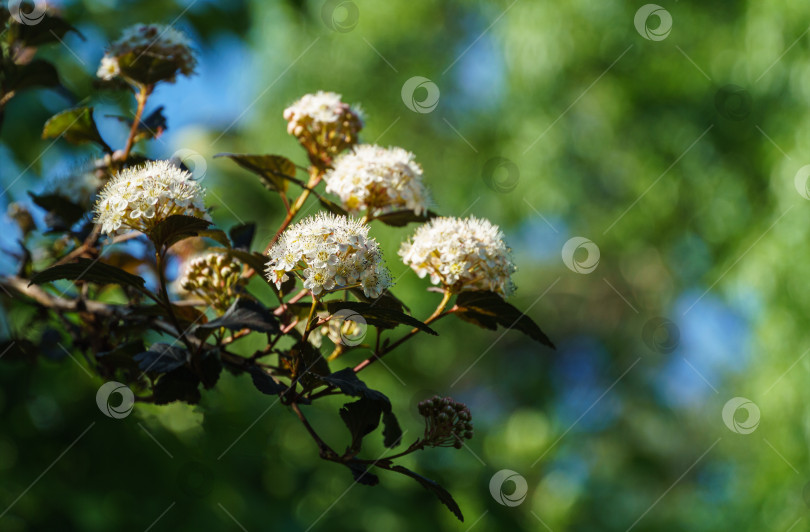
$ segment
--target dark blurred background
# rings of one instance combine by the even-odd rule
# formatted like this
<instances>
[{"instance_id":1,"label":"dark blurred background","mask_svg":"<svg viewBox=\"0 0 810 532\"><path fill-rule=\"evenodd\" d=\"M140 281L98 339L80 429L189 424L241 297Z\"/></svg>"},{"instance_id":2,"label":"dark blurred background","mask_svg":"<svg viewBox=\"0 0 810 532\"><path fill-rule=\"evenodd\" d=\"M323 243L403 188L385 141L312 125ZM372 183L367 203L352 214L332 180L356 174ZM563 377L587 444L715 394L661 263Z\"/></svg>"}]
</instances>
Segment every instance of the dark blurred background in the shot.
<instances>
[{"instance_id":1,"label":"dark blurred background","mask_svg":"<svg viewBox=\"0 0 810 532\"><path fill-rule=\"evenodd\" d=\"M128 114L128 99L91 91L96 68L107 43L138 21L171 24L189 34L199 50L198 75L158 88L146 113L164 104L169 130L146 148L150 158L169 158L179 150L196 151L205 163L204 183L217 225L258 222L256 249L263 249L283 216L280 202L251 175L215 155L221 152L279 153L305 164L304 153L286 133L281 111L304 93L331 89L366 110L363 141L403 147L416 153L440 214L484 216L503 228L519 268L512 304L526 311L558 345L552 352L516 332L490 332L451 318L437 323L438 337L420 337L363 374L370 386L389 393L409 441L423 430L414 405L434 393L447 394L471 406L477 433L467 449L422 451L405 462L452 491L467 518L462 524L415 482L382 473L379 487L355 485L345 469L316 459L317 450L296 418L253 388L247 378L226 374L200 405L139 406L121 421L101 416L94 399L102 380L88 376L79 358L3 364L0 369L0 506L0 530L389 530L691 530L808 530L808 318L810 310L810 207L805 175L810 137L810 4L797 0L773 2L661 2L660 9L637 2L507 0L484 2L190 0L180 2L89 0L58 3L65 17L81 31L38 53L55 61L66 87L105 114ZM21 200L94 155L93 150L39 139L46 118L76 103L52 90L22 93L8 105L0 142L3 206ZM420 318L429 314L440 298L400 262L395 251L412 230L373 226L398 285L393 289ZM514 508L500 504L490 492L491 476L507 468L527 480L526 499ZM340 448L346 432L335 414L341 401L323 401L306 412ZM100 118L102 135L116 147L127 137L124 124ZM5 315L3 334L19 333L24 314ZM17 236L5 217L2 246L11 249ZM381 438L368 438L368 457L382 455ZM583 245L565 257L564 245L576 236ZM415 92L403 95L403 84L420 75ZM4 273L15 267L6 253L0 260ZM502 489L508 496L519 484L509 480ZM332 369L359 361L356 353ZM432 83L441 93L432 107Z\"/></svg>"}]
</instances>

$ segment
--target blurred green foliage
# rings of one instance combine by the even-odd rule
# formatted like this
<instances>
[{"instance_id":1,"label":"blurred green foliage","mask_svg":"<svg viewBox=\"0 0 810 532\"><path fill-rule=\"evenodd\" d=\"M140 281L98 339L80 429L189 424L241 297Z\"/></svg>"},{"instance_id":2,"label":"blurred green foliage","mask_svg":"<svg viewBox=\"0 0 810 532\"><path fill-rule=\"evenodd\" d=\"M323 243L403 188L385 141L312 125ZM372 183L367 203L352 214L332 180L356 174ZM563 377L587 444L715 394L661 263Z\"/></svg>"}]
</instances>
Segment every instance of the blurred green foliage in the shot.
<instances>
[{"instance_id":1,"label":"blurred green foliage","mask_svg":"<svg viewBox=\"0 0 810 532\"><path fill-rule=\"evenodd\" d=\"M89 93L103 44L131 22L176 22L198 40L204 74L155 95L151 107L166 105L169 132L150 144L150 157L167 157L179 149L196 150L207 160L206 186L220 226L251 219L259 223L258 240L268 241L282 217L281 203L252 177L215 153L303 153L286 133L281 111L304 92L334 90L366 110L365 141L404 147L418 155L440 214L485 216L502 227L516 252L518 292L510 301L538 322L559 347L554 353L515 333L488 332L451 319L437 323L438 338L420 338L365 374L368 384L389 394L408 438L422 431L415 403L439 391L470 404L477 431L467 450L439 450L407 458L454 493L468 520L462 525L417 484L382 473L379 487L355 486L345 469L313 460L316 449L296 419L240 378L226 375L200 406L139 407L123 421L101 417L94 401L100 380L87 377L78 359L0 366L0 507L4 530L152 530L186 529L309 530L546 530L803 530L809 525L807 391L810 246L802 236L810 223L810 207L794 185L794 176L810 159L808 2L661 2L673 18L673 31L661 42L643 39L632 22L641 2L570 1L353 2L360 17L350 31L331 30L321 1L169 2L67 2L65 14L89 39L67 36L65 45L43 50L78 99ZM31 164L4 200L19 199L84 151L38 139L45 119L71 104L48 90L20 95L7 107L0 148L4 188ZM399 243L412 229L374 227L398 282L394 291L421 317L430 312L438 299L395 256ZM567 269L559 257L562 244L576 234L596 242L602 256L596 271L585 276ZM401 87L412 76L427 76L442 91L438 107L429 114L412 113L402 102ZM527 479L528 497L517 507L501 506L489 493L490 477L505 467ZM740 395L754 401L762 420L751 434L734 434L720 419L725 402ZM514 189L498 192L481 175L493 156L512 160L520 174ZM332 442L346 437L333 412L340 404L324 402L307 413ZM644 325L660 315L673 321L679 338L645 339ZM10 330L25 319L17 313L5 316Z\"/></svg>"}]
</instances>

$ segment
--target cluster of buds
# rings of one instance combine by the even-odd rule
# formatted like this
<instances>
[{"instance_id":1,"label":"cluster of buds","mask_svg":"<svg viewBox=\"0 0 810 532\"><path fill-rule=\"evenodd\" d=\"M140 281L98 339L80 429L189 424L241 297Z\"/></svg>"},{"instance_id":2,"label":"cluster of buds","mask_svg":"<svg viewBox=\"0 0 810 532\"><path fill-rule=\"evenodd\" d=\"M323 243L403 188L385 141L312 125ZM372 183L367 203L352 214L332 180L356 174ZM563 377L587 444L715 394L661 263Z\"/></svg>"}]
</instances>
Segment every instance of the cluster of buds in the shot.
<instances>
[{"instance_id":1,"label":"cluster of buds","mask_svg":"<svg viewBox=\"0 0 810 532\"><path fill-rule=\"evenodd\" d=\"M467 406L448 397L433 396L435 397L423 401L418 404L419 413L425 418L426 425L424 439L427 445L437 447L453 447L460 449L463 444L463 439L471 439L473 435L473 428L470 411Z\"/></svg>"},{"instance_id":2,"label":"cluster of buds","mask_svg":"<svg viewBox=\"0 0 810 532\"><path fill-rule=\"evenodd\" d=\"M136 82L148 85L161 81L173 82L178 74L189 76L193 73L197 63L188 38L182 33L169 26L154 24L138 24L124 30L122 36L111 44L101 61L97 76L105 80L109 80L121 76Z\"/></svg>"},{"instance_id":3,"label":"cluster of buds","mask_svg":"<svg viewBox=\"0 0 810 532\"><path fill-rule=\"evenodd\" d=\"M313 159L328 164L338 154L357 144L359 133L363 126L360 111L341 101L341 95L331 92L318 91L314 94L307 94L284 110L283 117L288 123L287 132L296 137Z\"/></svg>"},{"instance_id":4,"label":"cluster of buds","mask_svg":"<svg viewBox=\"0 0 810 532\"><path fill-rule=\"evenodd\" d=\"M180 288L187 293L196 295L219 312L225 312L239 294L239 290L246 280L241 277L242 267L240 263L233 258L223 253L211 253L204 256L193 259L187 265L183 276L179 281Z\"/></svg>"}]
</instances>

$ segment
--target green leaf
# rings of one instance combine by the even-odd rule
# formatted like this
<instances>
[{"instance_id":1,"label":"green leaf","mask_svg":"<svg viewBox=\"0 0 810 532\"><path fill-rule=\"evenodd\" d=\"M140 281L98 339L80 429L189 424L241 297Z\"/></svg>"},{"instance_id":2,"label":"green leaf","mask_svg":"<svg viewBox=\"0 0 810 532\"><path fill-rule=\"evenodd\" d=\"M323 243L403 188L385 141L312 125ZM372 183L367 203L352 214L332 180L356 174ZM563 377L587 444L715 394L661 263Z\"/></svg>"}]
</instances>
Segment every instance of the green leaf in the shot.
<instances>
[{"instance_id":1,"label":"green leaf","mask_svg":"<svg viewBox=\"0 0 810 532\"><path fill-rule=\"evenodd\" d=\"M391 466L389 470L397 472L414 479L418 482L425 488L435 494L438 498L460 521L464 521L463 515L458 505L450 493L436 482L428 478L422 476L402 466Z\"/></svg>"},{"instance_id":2,"label":"green leaf","mask_svg":"<svg viewBox=\"0 0 810 532\"><path fill-rule=\"evenodd\" d=\"M342 309L347 309L358 314L364 318L368 324L385 329L393 328L401 324L417 328L432 335L438 335L435 331L422 322L413 317L396 310L372 303L348 301L330 301L325 303L331 315Z\"/></svg>"},{"instance_id":3,"label":"green leaf","mask_svg":"<svg viewBox=\"0 0 810 532\"><path fill-rule=\"evenodd\" d=\"M516 308L508 303L498 294L486 291L476 291L472 292L461 292L458 296L456 302L458 309L455 314L462 319L487 329L494 330L500 325L509 329L515 329L524 333L534 340L555 349L555 345L551 341L534 321Z\"/></svg>"},{"instance_id":4,"label":"green leaf","mask_svg":"<svg viewBox=\"0 0 810 532\"><path fill-rule=\"evenodd\" d=\"M227 153L220 153L214 157L225 157L229 158L245 169L259 176L263 184L270 190L281 192L286 192L290 181L294 182L300 186L305 187L304 183L295 178L296 168L295 164L284 156L275 155L239 154Z\"/></svg>"},{"instance_id":5,"label":"green leaf","mask_svg":"<svg viewBox=\"0 0 810 532\"><path fill-rule=\"evenodd\" d=\"M134 358L141 370L145 372L158 373L167 373L175 369L184 365L188 359L188 353L185 348L164 343L155 343L146 351L138 354Z\"/></svg>"},{"instance_id":6,"label":"green leaf","mask_svg":"<svg viewBox=\"0 0 810 532\"><path fill-rule=\"evenodd\" d=\"M81 144L87 142L94 142L98 144L108 151L112 151L100 135L93 117L93 107L79 107L64 111L53 116L46 122L43 128L42 139L63 137L69 142L76 144Z\"/></svg>"},{"instance_id":7,"label":"green leaf","mask_svg":"<svg viewBox=\"0 0 810 532\"><path fill-rule=\"evenodd\" d=\"M113 266L101 262L97 259L93 260L83 258L76 262L54 266L35 274L31 279L31 284L41 284L58 280L84 281L99 284L115 284L132 286L138 289L143 289L145 283L144 279Z\"/></svg>"},{"instance_id":8,"label":"green leaf","mask_svg":"<svg viewBox=\"0 0 810 532\"><path fill-rule=\"evenodd\" d=\"M379 221L387 225L397 227L402 227L413 222L420 223L424 223L438 216L438 215L430 211L420 215L417 215L414 211L408 210L401 211L396 211L377 216L374 219Z\"/></svg>"},{"instance_id":9,"label":"green leaf","mask_svg":"<svg viewBox=\"0 0 810 532\"><path fill-rule=\"evenodd\" d=\"M266 333L274 333L279 331L278 318L268 309L261 304L253 300L248 299L238 298L221 317L215 319L200 325L196 329L207 330L213 330L223 327L235 331L246 329Z\"/></svg>"},{"instance_id":10,"label":"green leaf","mask_svg":"<svg viewBox=\"0 0 810 532\"><path fill-rule=\"evenodd\" d=\"M197 236L211 225L211 222L191 216L181 215L172 215L156 225L148 235L158 250L167 249L177 242L186 238Z\"/></svg>"},{"instance_id":11,"label":"green leaf","mask_svg":"<svg viewBox=\"0 0 810 532\"><path fill-rule=\"evenodd\" d=\"M154 388L154 403L158 405L167 404L176 401L183 401L190 404L198 404L202 396L198 388L200 381L187 367L180 367L170 372L165 374L159 378Z\"/></svg>"}]
</instances>

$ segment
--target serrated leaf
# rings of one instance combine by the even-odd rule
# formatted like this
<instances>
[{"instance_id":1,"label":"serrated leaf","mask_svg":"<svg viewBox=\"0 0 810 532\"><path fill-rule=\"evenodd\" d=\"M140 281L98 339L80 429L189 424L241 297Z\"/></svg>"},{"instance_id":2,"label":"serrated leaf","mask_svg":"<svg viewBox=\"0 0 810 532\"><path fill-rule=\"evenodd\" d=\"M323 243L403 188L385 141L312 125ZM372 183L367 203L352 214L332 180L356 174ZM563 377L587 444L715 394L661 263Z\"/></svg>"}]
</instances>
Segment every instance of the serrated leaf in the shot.
<instances>
[{"instance_id":1,"label":"serrated leaf","mask_svg":"<svg viewBox=\"0 0 810 532\"><path fill-rule=\"evenodd\" d=\"M196 327L202 330L213 330L222 327L235 331L246 329L266 333L274 333L279 331L278 318L268 309L259 303L250 299L238 298L221 317L217 318Z\"/></svg>"},{"instance_id":2,"label":"serrated leaf","mask_svg":"<svg viewBox=\"0 0 810 532\"><path fill-rule=\"evenodd\" d=\"M261 392L268 395L276 395L287 390L287 387L276 381L258 366L253 365L248 368L248 372L251 376L254 386Z\"/></svg>"},{"instance_id":3,"label":"serrated leaf","mask_svg":"<svg viewBox=\"0 0 810 532\"><path fill-rule=\"evenodd\" d=\"M377 306L394 310L401 312L411 310L400 299L395 296L388 290L383 291L379 298L373 299L366 297L362 289L356 287L349 290L358 300L369 303L373 303L375 307Z\"/></svg>"},{"instance_id":4,"label":"serrated leaf","mask_svg":"<svg viewBox=\"0 0 810 532\"><path fill-rule=\"evenodd\" d=\"M218 381L222 370L222 365L221 361L215 352L208 352L202 359L200 362L200 380L206 390L212 389Z\"/></svg>"},{"instance_id":5,"label":"serrated leaf","mask_svg":"<svg viewBox=\"0 0 810 532\"><path fill-rule=\"evenodd\" d=\"M348 212L341 206L334 202L320 195L315 194L318 200L324 208L337 215L347 216Z\"/></svg>"},{"instance_id":6,"label":"serrated leaf","mask_svg":"<svg viewBox=\"0 0 810 532\"><path fill-rule=\"evenodd\" d=\"M31 284L41 284L58 280L84 281L99 284L116 284L132 286L138 289L143 289L145 283L144 279L113 266L101 262L97 259L93 260L81 258L76 262L51 267L36 274L31 279Z\"/></svg>"},{"instance_id":7,"label":"serrated leaf","mask_svg":"<svg viewBox=\"0 0 810 532\"><path fill-rule=\"evenodd\" d=\"M46 44L59 42L65 35L69 31L73 31L83 39L85 38L79 31L64 19L46 11L42 14L42 18L31 20L31 24L19 24L12 20L9 30L11 34L11 38L21 46L40 46ZM22 8L27 10L31 9L30 5Z\"/></svg>"},{"instance_id":8,"label":"serrated leaf","mask_svg":"<svg viewBox=\"0 0 810 532\"><path fill-rule=\"evenodd\" d=\"M54 193L37 195L29 191L28 193L34 203L40 207L47 211L46 221L51 231L64 230L68 230L80 219L84 216L85 210L80 206L70 200L59 194Z\"/></svg>"},{"instance_id":9,"label":"serrated leaf","mask_svg":"<svg viewBox=\"0 0 810 532\"><path fill-rule=\"evenodd\" d=\"M167 249L177 242L186 238L197 236L211 225L211 222L191 216L181 215L172 215L156 225L148 235L158 250L165 248Z\"/></svg>"},{"instance_id":10,"label":"serrated leaf","mask_svg":"<svg viewBox=\"0 0 810 532\"><path fill-rule=\"evenodd\" d=\"M305 186L301 181L295 178L296 168L295 164L285 157L277 155L219 153L214 157L225 157L229 158L235 162L241 167L259 176L263 184L271 190L281 192L286 192L290 181L294 182L300 186Z\"/></svg>"},{"instance_id":11,"label":"serrated leaf","mask_svg":"<svg viewBox=\"0 0 810 532\"><path fill-rule=\"evenodd\" d=\"M138 367L144 372L161 373L166 373L186 364L188 357L188 353L185 348L164 343L155 343L146 351L134 356L134 360L138 363Z\"/></svg>"},{"instance_id":12,"label":"serrated leaf","mask_svg":"<svg viewBox=\"0 0 810 532\"><path fill-rule=\"evenodd\" d=\"M370 400L364 397L354 403L345 403L339 412L341 418L344 422L349 430L352 437L350 449L354 451L359 451L361 447L362 439L368 434L375 430L379 424L382 409L379 401Z\"/></svg>"},{"instance_id":13,"label":"serrated leaf","mask_svg":"<svg viewBox=\"0 0 810 532\"><path fill-rule=\"evenodd\" d=\"M43 139L62 137L69 142L76 144L81 144L87 142L94 142L106 149L104 150L110 151L109 147L100 135L93 117L93 107L79 107L64 111L53 116L44 124L42 135Z\"/></svg>"},{"instance_id":14,"label":"serrated leaf","mask_svg":"<svg viewBox=\"0 0 810 532\"><path fill-rule=\"evenodd\" d=\"M383 434L384 440L384 446L388 448L393 448L399 445L402 439L403 433L397 419L392 410L385 411L384 409L382 417L382 421L384 426Z\"/></svg>"},{"instance_id":15,"label":"serrated leaf","mask_svg":"<svg viewBox=\"0 0 810 532\"><path fill-rule=\"evenodd\" d=\"M256 230L256 224L251 222L234 226L228 231L233 248L243 250L249 252Z\"/></svg>"},{"instance_id":16,"label":"serrated leaf","mask_svg":"<svg viewBox=\"0 0 810 532\"><path fill-rule=\"evenodd\" d=\"M414 211L408 210L389 212L373 218L387 225L397 227L403 227L410 223L424 223L438 216L438 215L430 211L423 214L417 215Z\"/></svg>"},{"instance_id":17,"label":"serrated leaf","mask_svg":"<svg viewBox=\"0 0 810 532\"><path fill-rule=\"evenodd\" d=\"M534 321L515 307L503 300L501 296L495 293L486 291L476 291L472 292L461 292L456 301L458 309L455 314L462 319L491 330L496 330L498 325L523 332L534 340L555 349L555 345L551 341Z\"/></svg>"},{"instance_id":18,"label":"serrated leaf","mask_svg":"<svg viewBox=\"0 0 810 532\"><path fill-rule=\"evenodd\" d=\"M207 229L198 232L198 236L207 238L211 239L224 246L230 247L230 241L228 237L225 232L219 229Z\"/></svg>"},{"instance_id":19,"label":"serrated leaf","mask_svg":"<svg viewBox=\"0 0 810 532\"><path fill-rule=\"evenodd\" d=\"M180 367L172 371L161 376L158 380L154 388L154 403L158 405L167 404L176 401L182 401L191 404L195 404L199 403L201 396L199 389L199 378L192 373L187 367Z\"/></svg>"},{"instance_id":20,"label":"serrated leaf","mask_svg":"<svg viewBox=\"0 0 810 532\"><path fill-rule=\"evenodd\" d=\"M401 324L417 328L432 335L439 335L434 330L419 320L402 312L380 305L376 305L372 303L348 301L330 301L325 303L330 313L333 314L340 310L347 309L360 315L368 324L385 329L393 328Z\"/></svg>"},{"instance_id":21,"label":"serrated leaf","mask_svg":"<svg viewBox=\"0 0 810 532\"><path fill-rule=\"evenodd\" d=\"M463 515L458 505L450 493L436 482L430 479L416 473L402 466L390 466L390 470L400 473L414 479L418 482L425 488L435 494L438 498L460 521L464 521Z\"/></svg>"},{"instance_id":22,"label":"serrated leaf","mask_svg":"<svg viewBox=\"0 0 810 532\"><path fill-rule=\"evenodd\" d=\"M14 91L17 92L34 87L62 87L57 70L50 62L39 59L34 59L30 63L19 65L10 62L4 72L7 78L6 92Z\"/></svg>"},{"instance_id":23,"label":"serrated leaf","mask_svg":"<svg viewBox=\"0 0 810 532\"><path fill-rule=\"evenodd\" d=\"M376 486L379 482L379 477L369 472L368 471L368 465L353 459L345 463L351 472L355 481L361 484L371 486Z\"/></svg>"},{"instance_id":24,"label":"serrated leaf","mask_svg":"<svg viewBox=\"0 0 810 532\"><path fill-rule=\"evenodd\" d=\"M402 431L392 410L390 400L381 392L368 388L366 384L358 378L352 368L346 368L325 376L321 376L320 380L338 388L342 392L347 395L360 397L367 400L375 402L379 405L384 427L383 433L385 446L391 448L396 446L401 442Z\"/></svg>"}]
</instances>

